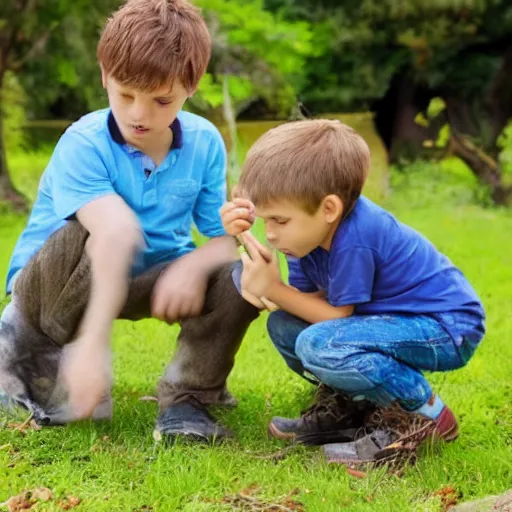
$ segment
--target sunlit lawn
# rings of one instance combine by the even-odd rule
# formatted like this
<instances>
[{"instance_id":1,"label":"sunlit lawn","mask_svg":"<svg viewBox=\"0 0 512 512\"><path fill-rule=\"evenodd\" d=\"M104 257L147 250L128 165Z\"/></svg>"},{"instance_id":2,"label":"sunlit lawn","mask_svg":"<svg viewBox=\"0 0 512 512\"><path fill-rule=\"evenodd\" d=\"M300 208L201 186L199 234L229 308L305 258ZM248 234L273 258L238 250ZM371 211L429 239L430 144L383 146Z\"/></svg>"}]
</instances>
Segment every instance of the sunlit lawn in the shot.
<instances>
[{"instance_id":1,"label":"sunlit lawn","mask_svg":"<svg viewBox=\"0 0 512 512\"><path fill-rule=\"evenodd\" d=\"M236 410L221 412L222 419L236 432L236 441L217 447L180 444L171 448L155 444L151 436L156 410L155 402L140 401L140 397L153 394L156 383L172 353L178 329L150 320L135 323L119 322L115 328L115 416L112 423L83 424L23 433L7 428L0 431L0 502L26 489L49 487L56 497L75 495L82 500L77 510L98 511L165 510L196 511L235 510L243 501L236 494L254 485L252 496L262 501L281 502L289 494L308 511L364 511L441 510L441 499L435 492L450 485L463 500L503 491L512 486L512 312L512 213L484 208L473 204L473 179L453 161L441 169L430 166L425 170L418 165L407 174L392 174L393 194L383 203L401 218L427 235L463 269L485 302L488 315L488 336L471 363L463 370L430 376L434 386L460 418L461 436L455 443L425 451L416 466L408 468L401 478L376 471L359 480L348 476L342 467L327 466L318 450L300 448L285 453L283 458L262 458L279 450L283 445L266 437L266 425L273 415L296 415L306 405L311 394L310 386L290 372L272 347L265 330L265 314L252 325L239 354L229 384L240 403ZM0 278L3 282L10 252L27 219L6 214L0 217ZM15 177L33 197L35 179L48 155L20 156L10 158ZM55 499L41 506L39 510L58 510ZM237 510L288 510L257 507Z\"/></svg>"}]
</instances>

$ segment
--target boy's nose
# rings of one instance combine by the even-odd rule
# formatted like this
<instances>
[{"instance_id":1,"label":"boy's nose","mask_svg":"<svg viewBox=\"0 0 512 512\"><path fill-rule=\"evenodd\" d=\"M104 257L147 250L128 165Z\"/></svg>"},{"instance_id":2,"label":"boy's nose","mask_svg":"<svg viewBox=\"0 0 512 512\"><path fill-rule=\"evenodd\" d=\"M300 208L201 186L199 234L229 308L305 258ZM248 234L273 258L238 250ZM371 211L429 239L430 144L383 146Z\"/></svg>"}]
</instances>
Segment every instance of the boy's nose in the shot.
<instances>
[{"instance_id":1,"label":"boy's nose","mask_svg":"<svg viewBox=\"0 0 512 512\"><path fill-rule=\"evenodd\" d=\"M145 113L145 107L140 103L136 103L132 106L131 117L134 123L144 124L143 123L143 122L146 116Z\"/></svg>"},{"instance_id":2,"label":"boy's nose","mask_svg":"<svg viewBox=\"0 0 512 512\"><path fill-rule=\"evenodd\" d=\"M271 231L268 231L267 229L266 236L268 241L272 243L273 242L275 242L277 238L276 234Z\"/></svg>"}]
</instances>

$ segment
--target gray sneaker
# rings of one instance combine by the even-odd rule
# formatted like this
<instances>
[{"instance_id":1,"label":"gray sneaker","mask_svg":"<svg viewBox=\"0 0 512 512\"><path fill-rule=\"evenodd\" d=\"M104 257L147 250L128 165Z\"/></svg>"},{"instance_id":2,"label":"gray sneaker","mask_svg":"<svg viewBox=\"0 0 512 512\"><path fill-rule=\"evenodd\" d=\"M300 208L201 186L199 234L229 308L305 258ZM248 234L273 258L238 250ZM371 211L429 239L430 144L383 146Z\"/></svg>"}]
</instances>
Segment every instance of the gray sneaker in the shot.
<instances>
[{"instance_id":1,"label":"gray sneaker","mask_svg":"<svg viewBox=\"0 0 512 512\"><path fill-rule=\"evenodd\" d=\"M153 436L156 441L161 441L174 442L178 437L187 440L198 441L212 443L219 443L228 438L234 437L232 433L218 422L207 410L205 406L198 400L191 396L177 403L173 403L159 414Z\"/></svg>"},{"instance_id":2,"label":"gray sneaker","mask_svg":"<svg viewBox=\"0 0 512 512\"><path fill-rule=\"evenodd\" d=\"M437 420L432 420L417 414L410 413L401 409L399 405L395 403L385 408L379 408L369 417L365 427L358 432L357 439L350 442L339 442L325 445L323 449L327 462L343 464L349 467L356 467L361 464L374 463L378 465L386 463L395 466L400 466L408 462L415 462L417 448L428 439L448 441L454 441L458 435L458 427L457 422L451 410L445 405Z\"/></svg>"}]
</instances>

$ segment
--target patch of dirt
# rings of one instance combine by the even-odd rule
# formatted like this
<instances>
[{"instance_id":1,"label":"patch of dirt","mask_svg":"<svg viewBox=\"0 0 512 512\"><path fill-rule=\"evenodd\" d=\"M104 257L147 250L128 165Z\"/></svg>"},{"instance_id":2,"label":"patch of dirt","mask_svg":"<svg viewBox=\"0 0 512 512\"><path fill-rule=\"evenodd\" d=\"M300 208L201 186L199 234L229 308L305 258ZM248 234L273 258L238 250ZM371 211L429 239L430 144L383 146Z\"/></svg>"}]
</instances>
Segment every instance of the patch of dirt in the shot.
<instances>
[{"instance_id":1,"label":"patch of dirt","mask_svg":"<svg viewBox=\"0 0 512 512\"><path fill-rule=\"evenodd\" d=\"M301 492L298 488L291 491L286 495L271 500L257 495L260 489L258 485L254 484L249 487L240 491L239 493L232 495L227 495L222 498L221 503L230 506L231 510L242 512L305 512L304 505L292 497Z\"/></svg>"},{"instance_id":2,"label":"patch of dirt","mask_svg":"<svg viewBox=\"0 0 512 512\"><path fill-rule=\"evenodd\" d=\"M43 487L40 488L26 491L10 498L5 502L0 504L1 507L6 507L9 512L18 512L24 510L30 510L36 505L41 502L47 502L54 498L50 489Z\"/></svg>"},{"instance_id":3,"label":"patch of dirt","mask_svg":"<svg viewBox=\"0 0 512 512\"><path fill-rule=\"evenodd\" d=\"M63 510L70 510L78 506L81 501L79 497L73 496L68 495L67 497L59 500L58 503L58 507Z\"/></svg>"},{"instance_id":4,"label":"patch of dirt","mask_svg":"<svg viewBox=\"0 0 512 512\"><path fill-rule=\"evenodd\" d=\"M9 512L19 512L25 510L32 510L39 509L38 504L48 502L55 500L51 490L44 487L35 489L23 491L23 492L10 498L5 502L0 504L0 507L6 507ZM57 503L58 508L62 510L70 510L79 505L81 501L80 498L73 496L68 496L58 500Z\"/></svg>"}]
</instances>

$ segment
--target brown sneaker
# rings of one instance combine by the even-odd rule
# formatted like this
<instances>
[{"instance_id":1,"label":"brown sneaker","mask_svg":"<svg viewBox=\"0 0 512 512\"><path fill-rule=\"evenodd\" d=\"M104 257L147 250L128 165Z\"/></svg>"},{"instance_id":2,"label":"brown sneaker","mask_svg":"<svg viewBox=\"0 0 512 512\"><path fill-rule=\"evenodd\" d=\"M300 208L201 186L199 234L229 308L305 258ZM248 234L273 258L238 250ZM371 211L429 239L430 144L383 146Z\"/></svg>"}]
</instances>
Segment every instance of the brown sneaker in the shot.
<instances>
[{"instance_id":1,"label":"brown sneaker","mask_svg":"<svg viewBox=\"0 0 512 512\"><path fill-rule=\"evenodd\" d=\"M367 401L354 402L344 395L336 392L327 386L321 384L318 388L312 405L306 410L302 412L300 418L292 419L280 417L274 417L269 424L268 429L270 436L280 439L297 441L305 444L320 445L328 443L352 441L359 430L363 427L365 418L375 410L375 406Z\"/></svg>"},{"instance_id":2,"label":"brown sneaker","mask_svg":"<svg viewBox=\"0 0 512 512\"><path fill-rule=\"evenodd\" d=\"M369 419L363 431L358 435L356 440L351 442L327 444L322 448L328 462L344 464L350 467L355 467L361 464L370 463L382 463L399 464L407 461L414 460L417 447L428 439L450 441L455 440L458 435L458 424L452 412L448 407L444 406L440 415L435 421L419 415L409 413L401 409L397 403L385 409L378 409Z\"/></svg>"}]
</instances>

